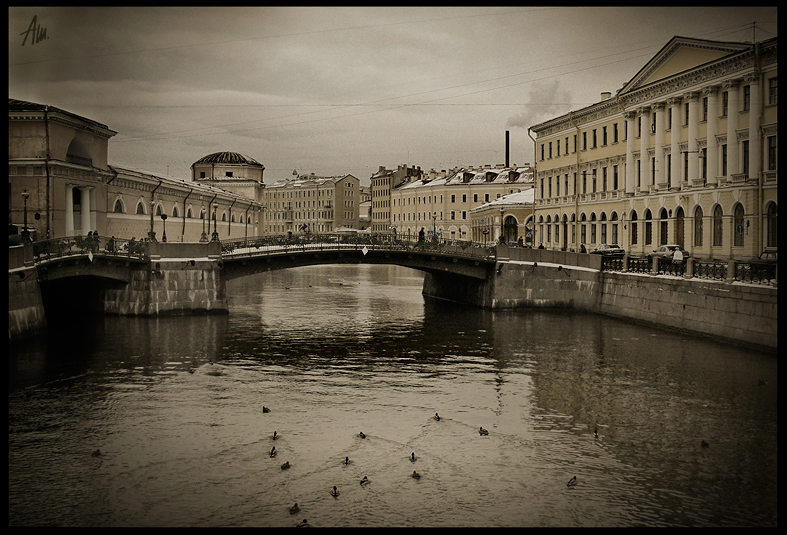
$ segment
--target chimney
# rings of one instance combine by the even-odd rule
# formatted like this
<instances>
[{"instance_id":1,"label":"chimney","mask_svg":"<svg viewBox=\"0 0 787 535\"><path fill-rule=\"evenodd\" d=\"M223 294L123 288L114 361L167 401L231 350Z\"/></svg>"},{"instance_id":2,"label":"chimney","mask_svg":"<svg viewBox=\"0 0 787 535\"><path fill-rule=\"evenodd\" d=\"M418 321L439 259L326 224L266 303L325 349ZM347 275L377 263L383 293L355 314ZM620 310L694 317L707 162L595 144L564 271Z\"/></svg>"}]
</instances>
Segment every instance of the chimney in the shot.
<instances>
[{"instance_id":1,"label":"chimney","mask_svg":"<svg viewBox=\"0 0 787 535\"><path fill-rule=\"evenodd\" d=\"M601 99L602 101L607 100L611 98L611 92L602 92L601 95Z\"/></svg>"},{"instance_id":2,"label":"chimney","mask_svg":"<svg viewBox=\"0 0 787 535\"><path fill-rule=\"evenodd\" d=\"M506 135L505 140L506 140L505 153L505 167L508 168L509 166L509 131L506 131Z\"/></svg>"}]
</instances>

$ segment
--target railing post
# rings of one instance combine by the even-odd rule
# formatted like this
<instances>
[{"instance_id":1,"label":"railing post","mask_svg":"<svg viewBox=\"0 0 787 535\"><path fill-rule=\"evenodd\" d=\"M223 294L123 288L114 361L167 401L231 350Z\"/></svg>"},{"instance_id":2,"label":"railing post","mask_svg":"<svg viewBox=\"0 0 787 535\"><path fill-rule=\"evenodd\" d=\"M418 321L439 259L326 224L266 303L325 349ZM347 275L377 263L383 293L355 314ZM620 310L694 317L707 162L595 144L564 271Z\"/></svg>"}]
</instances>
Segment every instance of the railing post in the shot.
<instances>
[{"instance_id":1,"label":"railing post","mask_svg":"<svg viewBox=\"0 0 787 535\"><path fill-rule=\"evenodd\" d=\"M688 257L683 260L686 262L686 268L684 274L684 278L693 278L694 274L694 258L692 257Z\"/></svg>"},{"instance_id":2,"label":"railing post","mask_svg":"<svg viewBox=\"0 0 787 535\"><path fill-rule=\"evenodd\" d=\"M659 260L661 259L657 256L653 256L652 259L651 274L656 275L658 274L659 264Z\"/></svg>"},{"instance_id":3,"label":"railing post","mask_svg":"<svg viewBox=\"0 0 787 535\"><path fill-rule=\"evenodd\" d=\"M735 279L735 264L736 264L734 260L729 260L727 266L727 271L726 275L725 282L730 283L734 281Z\"/></svg>"}]
</instances>

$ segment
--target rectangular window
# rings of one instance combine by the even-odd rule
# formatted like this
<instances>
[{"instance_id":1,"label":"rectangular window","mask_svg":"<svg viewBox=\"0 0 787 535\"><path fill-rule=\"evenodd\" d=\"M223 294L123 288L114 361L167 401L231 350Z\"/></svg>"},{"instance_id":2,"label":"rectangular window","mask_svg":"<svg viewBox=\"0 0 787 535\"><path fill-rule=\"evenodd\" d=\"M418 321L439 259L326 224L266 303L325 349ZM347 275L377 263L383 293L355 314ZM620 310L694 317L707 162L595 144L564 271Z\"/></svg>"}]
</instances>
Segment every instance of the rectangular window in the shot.
<instances>
[{"instance_id":1,"label":"rectangular window","mask_svg":"<svg viewBox=\"0 0 787 535\"><path fill-rule=\"evenodd\" d=\"M727 176L727 144L723 144L722 146L721 144L721 157L722 169L721 176Z\"/></svg>"},{"instance_id":2,"label":"rectangular window","mask_svg":"<svg viewBox=\"0 0 787 535\"><path fill-rule=\"evenodd\" d=\"M582 132L582 150L587 150L587 132Z\"/></svg>"},{"instance_id":3,"label":"rectangular window","mask_svg":"<svg viewBox=\"0 0 787 535\"><path fill-rule=\"evenodd\" d=\"M745 139L742 143L743 155L743 173L748 175L749 169L749 141Z\"/></svg>"},{"instance_id":4,"label":"rectangular window","mask_svg":"<svg viewBox=\"0 0 787 535\"><path fill-rule=\"evenodd\" d=\"M613 143L617 143L618 141L618 123L614 123L613 126Z\"/></svg>"},{"instance_id":5,"label":"rectangular window","mask_svg":"<svg viewBox=\"0 0 787 535\"><path fill-rule=\"evenodd\" d=\"M722 117L727 117L728 113L729 94L726 90L722 94Z\"/></svg>"},{"instance_id":6,"label":"rectangular window","mask_svg":"<svg viewBox=\"0 0 787 535\"><path fill-rule=\"evenodd\" d=\"M618 178L619 178L618 171L618 165L614 165L613 168L613 190L616 190L615 191L619 189L619 185Z\"/></svg>"},{"instance_id":7,"label":"rectangular window","mask_svg":"<svg viewBox=\"0 0 787 535\"><path fill-rule=\"evenodd\" d=\"M453 194L451 196L451 201L449 202L454 203L456 202L456 196L457 195Z\"/></svg>"},{"instance_id":8,"label":"rectangular window","mask_svg":"<svg viewBox=\"0 0 787 535\"><path fill-rule=\"evenodd\" d=\"M552 157L552 142L549 142L548 147L548 158L551 159Z\"/></svg>"},{"instance_id":9,"label":"rectangular window","mask_svg":"<svg viewBox=\"0 0 787 535\"><path fill-rule=\"evenodd\" d=\"M743 111L750 111L751 91L751 85L747 85L743 87Z\"/></svg>"},{"instance_id":10,"label":"rectangular window","mask_svg":"<svg viewBox=\"0 0 787 535\"><path fill-rule=\"evenodd\" d=\"M768 80L768 105L777 105L777 78L775 77Z\"/></svg>"},{"instance_id":11,"label":"rectangular window","mask_svg":"<svg viewBox=\"0 0 787 535\"><path fill-rule=\"evenodd\" d=\"M604 126L602 130L602 146L606 146L607 144L607 126Z\"/></svg>"},{"instance_id":12,"label":"rectangular window","mask_svg":"<svg viewBox=\"0 0 787 535\"><path fill-rule=\"evenodd\" d=\"M705 97L702 100L702 122L707 122L708 116L708 99L709 98Z\"/></svg>"},{"instance_id":13,"label":"rectangular window","mask_svg":"<svg viewBox=\"0 0 787 535\"><path fill-rule=\"evenodd\" d=\"M597 129L593 129L592 132L592 147L590 148L596 148L597 146Z\"/></svg>"},{"instance_id":14,"label":"rectangular window","mask_svg":"<svg viewBox=\"0 0 787 535\"><path fill-rule=\"evenodd\" d=\"M768 136L767 139L767 143L768 165L767 170L776 170L777 166L777 141L776 136Z\"/></svg>"}]
</instances>

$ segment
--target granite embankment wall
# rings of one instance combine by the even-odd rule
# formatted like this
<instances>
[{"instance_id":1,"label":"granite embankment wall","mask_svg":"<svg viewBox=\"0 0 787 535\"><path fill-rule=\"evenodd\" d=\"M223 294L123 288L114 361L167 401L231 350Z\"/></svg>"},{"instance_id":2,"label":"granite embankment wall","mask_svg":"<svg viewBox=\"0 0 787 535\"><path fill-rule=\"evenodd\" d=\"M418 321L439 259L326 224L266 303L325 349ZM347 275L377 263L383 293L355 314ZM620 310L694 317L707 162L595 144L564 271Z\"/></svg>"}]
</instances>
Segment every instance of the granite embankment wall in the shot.
<instances>
[{"instance_id":1,"label":"granite embankment wall","mask_svg":"<svg viewBox=\"0 0 787 535\"><path fill-rule=\"evenodd\" d=\"M36 270L33 264L33 251L31 246L15 246L9 248L9 340L16 339L36 334L46 328L46 317Z\"/></svg>"},{"instance_id":2,"label":"granite embankment wall","mask_svg":"<svg viewBox=\"0 0 787 535\"><path fill-rule=\"evenodd\" d=\"M150 264L133 270L129 284L104 288L101 297L103 312L107 314L126 315L172 315L202 313L228 313L225 281L221 274L220 244L178 243L149 243Z\"/></svg>"},{"instance_id":3,"label":"granite embankment wall","mask_svg":"<svg viewBox=\"0 0 787 535\"><path fill-rule=\"evenodd\" d=\"M427 275L424 282L424 295L463 302L487 308L567 308L602 314L711 337L758 348L777 349L777 289L771 286L635 273L602 272L600 256L557 251L509 248L501 246L498 251L496 271L486 285L473 281L455 281L455 287L437 275Z\"/></svg>"}]
</instances>

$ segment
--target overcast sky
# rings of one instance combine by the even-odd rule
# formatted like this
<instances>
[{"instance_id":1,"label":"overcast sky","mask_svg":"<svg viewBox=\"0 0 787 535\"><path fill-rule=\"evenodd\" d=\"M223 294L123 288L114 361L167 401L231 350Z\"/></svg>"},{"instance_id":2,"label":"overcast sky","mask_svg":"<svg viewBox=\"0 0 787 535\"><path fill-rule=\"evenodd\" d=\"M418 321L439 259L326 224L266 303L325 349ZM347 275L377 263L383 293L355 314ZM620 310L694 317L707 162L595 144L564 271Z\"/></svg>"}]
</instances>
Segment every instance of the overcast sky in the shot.
<instances>
[{"instance_id":1,"label":"overcast sky","mask_svg":"<svg viewBox=\"0 0 787 535\"><path fill-rule=\"evenodd\" d=\"M598 101L605 90L614 93L675 35L725 41L759 41L777 36L777 8L669 7L625 8L597 7L510 7L414 7L106 8L9 7L9 97L52 105L107 125L119 133L109 140L109 163L187 179L193 161L217 151L238 151L265 164L265 183L292 177L293 170L320 175L354 174L365 185L379 166L416 165L425 170L505 163L505 131L510 131L510 164L533 163L533 145L526 128Z\"/></svg>"}]
</instances>

